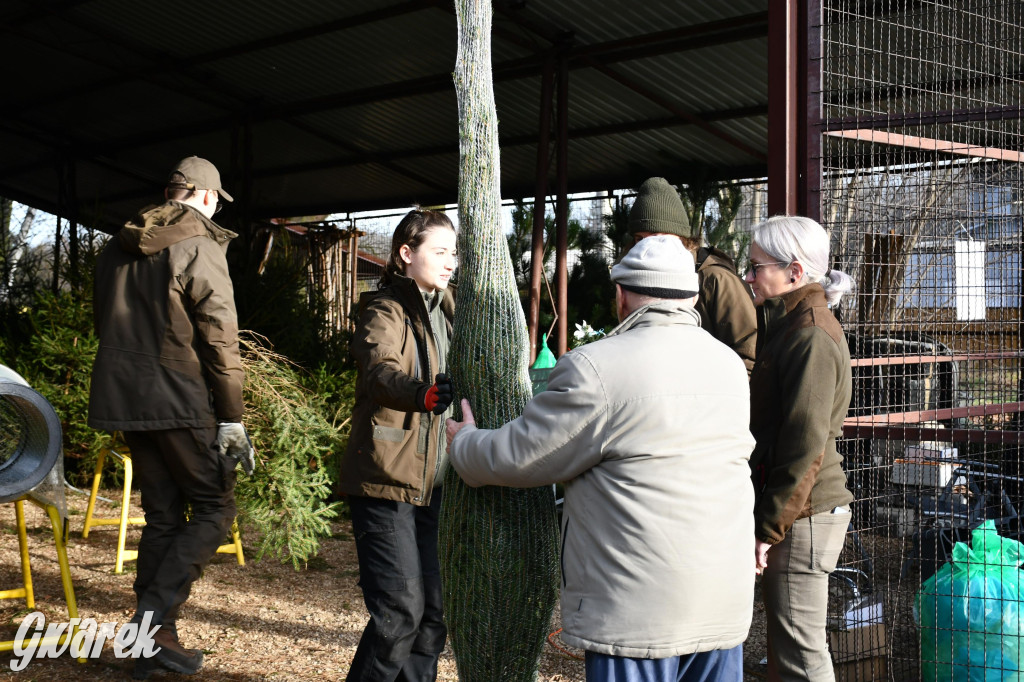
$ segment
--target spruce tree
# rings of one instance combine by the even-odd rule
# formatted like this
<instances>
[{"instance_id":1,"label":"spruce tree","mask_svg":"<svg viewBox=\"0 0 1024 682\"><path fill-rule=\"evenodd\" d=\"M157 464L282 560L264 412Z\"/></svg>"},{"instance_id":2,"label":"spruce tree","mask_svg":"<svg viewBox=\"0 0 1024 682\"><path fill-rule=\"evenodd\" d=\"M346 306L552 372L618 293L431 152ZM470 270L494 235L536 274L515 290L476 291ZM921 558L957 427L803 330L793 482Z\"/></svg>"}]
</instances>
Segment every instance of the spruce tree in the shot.
<instances>
[{"instance_id":1,"label":"spruce tree","mask_svg":"<svg viewBox=\"0 0 1024 682\"><path fill-rule=\"evenodd\" d=\"M455 76L460 128L459 232L460 270L456 311L449 363L458 395L469 399L480 428L496 428L520 415L531 394L528 367L527 329L500 220L499 157L496 112L492 86L490 40L492 11L489 0L457 0L458 52ZM539 658L557 595L557 531L552 490L547 487L522 490L498 487L469 488L449 469L441 512L440 547L444 583L446 617L461 682L525 682L536 678Z\"/></svg>"}]
</instances>

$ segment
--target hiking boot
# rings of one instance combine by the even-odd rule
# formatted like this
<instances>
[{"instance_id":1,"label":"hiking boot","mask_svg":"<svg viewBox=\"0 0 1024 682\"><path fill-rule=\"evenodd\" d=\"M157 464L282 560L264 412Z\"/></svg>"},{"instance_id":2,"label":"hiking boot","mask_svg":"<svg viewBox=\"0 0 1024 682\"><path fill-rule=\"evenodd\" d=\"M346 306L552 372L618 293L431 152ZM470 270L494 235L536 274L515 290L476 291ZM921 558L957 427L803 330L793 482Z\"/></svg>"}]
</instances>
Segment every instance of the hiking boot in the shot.
<instances>
[{"instance_id":1,"label":"hiking boot","mask_svg":"<svg viewBox=\"0 0 1024 682\"><path fill-rule=\"evenodd\" d=\"M167 671L159 663L154 656L150 658L141 658L136 661L132 676L132 680L145 680L154 674L160 675Z\"/></svg>"},{"instance_id":2,"label":"hiking boot","mask_svg":"<svg viewBox=\"0 0 1024 682\"><path fill-rule=\"evenodd\" d=\"M199 671L202 666L204 655L201 649L185 649L178 641L176 632L165 629L161 627L153 637L154 644L161 649L149 660L155 661L162 668L185 675L192 675Z\"/></svg>"}]
</instances>

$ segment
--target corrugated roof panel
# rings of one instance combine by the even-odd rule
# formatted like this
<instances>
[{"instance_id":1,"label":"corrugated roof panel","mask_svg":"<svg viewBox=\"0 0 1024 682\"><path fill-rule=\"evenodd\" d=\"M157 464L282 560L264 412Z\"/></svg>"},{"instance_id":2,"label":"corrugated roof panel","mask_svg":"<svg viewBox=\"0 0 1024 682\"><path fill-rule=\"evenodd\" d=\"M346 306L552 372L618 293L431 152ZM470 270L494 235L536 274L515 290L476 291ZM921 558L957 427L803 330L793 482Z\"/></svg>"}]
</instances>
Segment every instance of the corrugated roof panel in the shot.
<instances>
[{"instance_id":1,"label":"corrugated roof panel","mask_svg":"<svg viewBox=\"0 0 1024 682\"><path fill-rule=\"evenodd\" d=\"M681 2L677 0L650 0L638 3L596 3L592 0L559 0L555 19L545 15L552 3L527 3L525 12L537 21L545 20L558 29L574 31L578 40L589 44L605 42L654 33L670 29L717 21L767 10L768 0L738 0L726 3L709 0L702 0Z\"/></svg>"},{"instance_id":2,"label":"corrugated roof panel","mask_svg":"<svg viewBox=\"0 0 1024 682\"><path fill-rule=\"evenodd\" d=\"M29 117L0 113L0 129L27 132L10 136L0 168L0 187L9 194L52 202L54 193L20 183L19 177L34 177L57 147L79 149L89 160L88 201L112 214L134 206L167 164L190 152L217 158L227 178L242 178L240 143L252 139L253 214L272 215L284 210L311 213L325 205L368 207L376 202L454 200L458 142L457 107L451 77L456 53L456 19L448 7L393 0L315 0L291 5L254 0L183 0L173 4L141 3L136 0L94 0L23 11L0 50L13 63L27 60L54 75L49 80L30 70L22 81ZM493 64L498 67L495 92L503 150L503 186L533 189L543 56L559 29L573 29L569 76L570 186L581 190L651 172L673 173L680 164L703 160L752 167L760 162L695 125L684 125L685 115L753 108L754 119L712 120L711 125L760 150L765 147L766 59L763 18L768 3L659 0L628 6L603 0L547 0L496 13ZM694 39L704 47L651 39L666 31L685 32L712 22L731 42L709 47L719 31ZM732 32L728 19L756 15L748 31ZM635 89L593 68L590 57L636 85ZM616 46L616 53L585 51L607 43ZM507 63L523 66L508 77ZM0 21L12 14L0 9Z\"/></svg>"},{"instance_id":3,"label":"corrugated roof panel","mask_svg":"<svg viewBox=\"0 0 1024 682\"><path fill-rule=\"evenodd\" d=\"M283 35L294 31L325 26L331 22L347 20L391 7L400 7L403 2L381 2L377 0L307 0L291 3L244 0L177 0L162 7L136 0L92 0L67 11L72 18L113 27L131 27L124 34L150 46L153 51L175 56L199 55Z\"/></svg>"},{"instance_id":4,"label":"corrugated roof panel","mask_svg":"<svg viewBox=\"0 0 1024 682\"><path fill-rule=\"evenodd\" d=\"M25 38L16 34L5 34L0 42L0 58L6 66L3 70L3 84L6 106L11 106L13 96L16 102L15 106L19 111L32 106L35 100L47 100L55 94L89 79L110 77L116 72L113 67L108 68L76 59L70 59L66 50L51 42L41 42L33 38ZM13 68L25 59L27 54L32 56L33 68ZM40 74L46 74L46 78L40 78Z\"/></svg>"},{"instance_id":5,"label":"corrugated roof panel","mask_svg":"<svg viewBox=\"0 0 1024 682\"><path fill-rule=\"evenodd\" d=\"M664 55L614 65L615 71L626 76L646 89L692 111L743 107L767 101L767 39L759 39L728 45L728 54L724 53L725 47L708 48L680 53Z\"/></svg>"},{"instance_id":6,"label":"corrugated roof panel","mask_svg":"<svg viewBox=\"0 0 1024 682\"><path fill-rule=\"evenodd\" d=\"M417 148L439 144L457 142L458 124L457 106L455 94L451 92L383 101L375 103L320 112L303 116L301 119L331 135L345 137L358 148L368 150L390 150L406 148Z\"/></svg>"},{"instance_id":7,"label":"corrugated roof panel","mask_svg":"<svg viewBox=\"0 0 1024 682\"><path fill-rule=\"evenodd\" d=\"M570 127L605 125L627 121L652 119L669 115L669 112L657 104L603 74L591 69L571 71L569 78L569 109Z\"/></svg>"},{"instance_id":8,"label":"corrugated roof panel","mask_svg":"<svg viewBox=\"0 0 1024 682\"><path fill-rule=\"evenodd\" d=\"M254 189L268 201L283 207L286 217L311 213L355 210L377 205L385 205L391 208L410 206L424 199L429 200L432 190L426 190L420 183L379 166L369 166L328 168L306 173L297 172L281 178L274 178L272 182L257 181ZM306 207L317 210L307 212ZM301 203L295 201L301 197Z\"/></svg>"},{"instance_id":9,"label":"corrugated roof panel","mask_svg":"<svg viewBox=\"0 0 1024 682\"><path fill-rule=\"evenodd\" d=\"M391 85L426 77L444 77L454 70L456 54L456 30L452 18L435 11L400 16L389 21L370 24L355 30L307 39L300 49L288 45L222 60L213 65L228 80L258 85L258 92L272 102L303 100Z\"/></svg>"},{"instance_id":10,"label":"corrugated roof panel","mask_svg":"<svg viewBox=\"0 0 1024 682\"><path fill-rule=\"evenodd\" d=\"M345 147L333 145L316 127L296 126L288 121L268 121L252 127L253 151L254 157L259 159L257 170L293 165L310 164L352 155ZM346 138L343 132L334 134L330 131L323 132L344 142Z\"/></svg>"}]
</instances>

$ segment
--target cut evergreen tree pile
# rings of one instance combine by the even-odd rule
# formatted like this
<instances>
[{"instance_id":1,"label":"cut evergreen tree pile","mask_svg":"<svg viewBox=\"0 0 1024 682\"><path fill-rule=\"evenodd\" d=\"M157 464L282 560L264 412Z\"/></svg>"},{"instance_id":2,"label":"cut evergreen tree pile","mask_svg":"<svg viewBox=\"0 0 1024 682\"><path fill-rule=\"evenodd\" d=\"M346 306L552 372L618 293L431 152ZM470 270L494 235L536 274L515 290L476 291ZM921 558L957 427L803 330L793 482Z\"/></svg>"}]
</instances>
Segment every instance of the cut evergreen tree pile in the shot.
<instances>
[{"instance_id":1,"label":"cut evergreen tree pile","mask_svg":"<svg viewBox=\"0 0 1024 682\"><path fill-rule=\"evenodd\" d=\"M243 364L246 374L245 394L246 406L245 423L256 450L257 465L252 477L239 473L236 494L242 525L254 529L259 539L258 556L269 553L283 560L289 559L297 569L317 553L320 538L330 535L330 521L337 516L338 503L328 503L333 478L326 465L333 454L342 452L343 442L340 429L325 418L329 410L322 397L304 387L298 377L299 368L261 344L254 335L248 334L241 339Z\"/></svg>"}]
</instances>

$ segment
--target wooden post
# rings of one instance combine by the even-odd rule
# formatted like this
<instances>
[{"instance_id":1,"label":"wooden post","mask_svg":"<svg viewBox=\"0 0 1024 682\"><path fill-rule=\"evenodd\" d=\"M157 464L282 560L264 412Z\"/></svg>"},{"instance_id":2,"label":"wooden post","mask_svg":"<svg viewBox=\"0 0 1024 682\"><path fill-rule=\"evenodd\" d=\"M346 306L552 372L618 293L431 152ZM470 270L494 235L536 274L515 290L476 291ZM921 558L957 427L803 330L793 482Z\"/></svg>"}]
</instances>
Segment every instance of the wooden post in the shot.
<instances>
[{"instance_id":1,"label":"wooden post","mask_svg":"<svg viewBox=\"0 0 1024 682\"><path fill-rule=\"evenodd\" d=\"M350 273L351 277L349 291L348 305L344 312L346 329L354 330L355 321L351 314L357 303L359 294L357 290L358 284L358 257L359 231L352 227L350 230L350 248L351 260Z\"/></svg>"}]
</instances>

